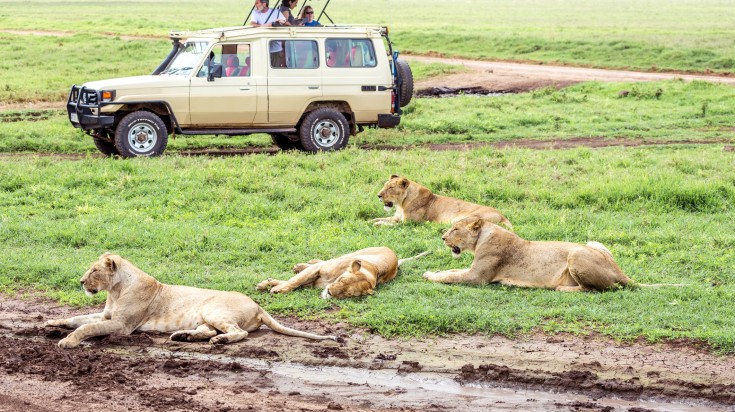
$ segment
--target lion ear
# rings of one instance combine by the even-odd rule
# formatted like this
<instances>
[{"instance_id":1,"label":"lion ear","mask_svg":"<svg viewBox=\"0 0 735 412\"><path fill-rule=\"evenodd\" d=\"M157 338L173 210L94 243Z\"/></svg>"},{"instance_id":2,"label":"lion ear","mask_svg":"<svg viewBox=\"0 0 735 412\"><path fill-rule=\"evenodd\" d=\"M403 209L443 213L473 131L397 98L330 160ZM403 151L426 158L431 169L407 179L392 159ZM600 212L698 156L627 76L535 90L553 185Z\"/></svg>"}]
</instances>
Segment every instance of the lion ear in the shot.
<instances>
[{"instance_id":1,"label":"lion ear","mask_svg":"<svg viewBox=\"0 0 735 412\"><path fill-rule=\"evenodd\" d=\"M390 179L398 178L399 176L395 174L391 175Z\"/></svg>"},{"instance_id":2,"label":"lion ear","mask_svg":"<svg viewBox=\"0 0 735 412\"><path fill-rule=\"evenodd\" d=\"M121 261L121 257L117 255L113 255L109 254L105 256L104 257L105 261L104 262L105 266L114 272L118 270L120 267L122 262Z\"/></svg>"},{"instance_id":3,"label":"lion ear","mask_svg":"<svg viewBox=\"0 0 735 412\"><path fill-rule=\"evenodd\" d=\"M474 231L478 231L482 228L483 224L483 219L479 218L478 217L471 225L471 229Z\"/></svg>"},{"instance_id":4,"label":"lion ear","mask_svg":"<svg viewBox=\"0 0 735 412\"><path fill-rule=\"evenodd\" d=\"M351 264L351 269L353 273L356 273L360 271L361 267L361 261L359 260L354 260Z\"/></svg>"},{"instance_id":5,"label":"lion ear","mask_svg":"<svg viewBox=\"0 0 735 412\"><path fill-rule=\"evenodd\" d=\"M404 178L401 178L398 183L400 186L404 188L408 186L409 184L409 183L408 179Z\"/></svg>"}]
</instances>

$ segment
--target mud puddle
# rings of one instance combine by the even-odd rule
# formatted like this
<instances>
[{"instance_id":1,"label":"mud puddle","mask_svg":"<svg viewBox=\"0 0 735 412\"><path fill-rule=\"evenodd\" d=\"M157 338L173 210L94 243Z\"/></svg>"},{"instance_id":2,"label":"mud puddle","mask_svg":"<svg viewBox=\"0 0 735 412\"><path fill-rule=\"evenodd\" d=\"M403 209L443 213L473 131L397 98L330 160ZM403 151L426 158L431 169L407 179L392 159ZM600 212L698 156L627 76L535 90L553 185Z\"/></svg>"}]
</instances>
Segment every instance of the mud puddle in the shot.
<instances>
[{"instance_id":1,"label":"mud puddle","mask_svg":"<svg viewBox=\"0 0 735 412\"><path fill-rule=\"evenodd\" d=\"M141 410L205 410L228 411L251 410L398 410L419 411L491 410L676 411L735 411L735 356L716 356L694 341L652 345L614 342L599 336L534 335L512 340L503 337L455 335L441 338L390 340L344 324L286 318L279 319L290 327L343 337L344 342L317 342L280 335L262 327L243 342L229 345L171 342L166 335L141 333L93 339L76 350L60 350L55 344L69 331L42 327L44 320L97 311L102 308L71 309L40 298L21 300L0 296L0 410L34 410L73 411L101 408L112 411Z\"/></svg>"},{"instance_id":2,"label":"mud puddle","mask_svg":"<svg viewBox=\"0 0 735 412\"><path fill-rule=\"evenodd\" d=\"M414 96L422 98L431 97L450 97L475 95L480 96L501 96L510 93L509 91L501 90L491 90L480 86L464 87L452 87L441 86L437 87L430 87L419 90L415 92Z\"/></svg>"}]
</instances>

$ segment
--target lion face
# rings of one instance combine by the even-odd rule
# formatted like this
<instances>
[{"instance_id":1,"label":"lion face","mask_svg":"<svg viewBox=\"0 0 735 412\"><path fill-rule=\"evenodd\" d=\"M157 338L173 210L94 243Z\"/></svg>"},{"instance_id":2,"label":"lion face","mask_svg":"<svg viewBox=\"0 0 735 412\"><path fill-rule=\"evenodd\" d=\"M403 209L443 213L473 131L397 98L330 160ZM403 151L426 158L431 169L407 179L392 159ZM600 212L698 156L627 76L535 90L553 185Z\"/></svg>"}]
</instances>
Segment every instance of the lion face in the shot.
<instances>
[{"instance_id":1,"label":"lion face","mask_svg":"<svg viewBox=\"0 0 735 412\"><path fill-rule=\"evenodd\" d=\"M378 194L378 198L383 202L385 210L388 211L393 207L395 203L401 204L407 195L407 191L410 181L407 179L393 174L390 179L385 183L382 189Z\"/></svg>"},{"instance_id":2,"label":"lion face","mask_svg":"<svg viewBox=\"0 0 735 412\"><path fill-rule=\"evenodd\" d=\"M348 269L333 282L325 288L321 295L322 299L328 299L332 297L339 298L345 298L364 295L373 293L373 285L368 281L365 274L361 273L362 264L360 260L355 260Z\"/></svg>"},{"instance_id":3,"label":"lion face","mask_svg":"<svg viewBox=\"0 0 735 412\"><path fill-rule=\"evenodd\" d=\"M117 270L121 264L121 260L120 256L105 253L90 267L80 280L83 289L86 294L91 297L103 290L108 290L112 287Z\"/></svg>"},{"instance_id":4,"label":"lion face","mask_svg":"<svg viewBox=\"0 0 735 412\"><path fill-rule=\"evenodd\" d=\"M468 217L457 222L441 237L445 244L452 250L452 254L454 258L458 258L462 251L468 250L474 252L482 227L482 219L475 217Z\"/></svg>"}]
</instances>

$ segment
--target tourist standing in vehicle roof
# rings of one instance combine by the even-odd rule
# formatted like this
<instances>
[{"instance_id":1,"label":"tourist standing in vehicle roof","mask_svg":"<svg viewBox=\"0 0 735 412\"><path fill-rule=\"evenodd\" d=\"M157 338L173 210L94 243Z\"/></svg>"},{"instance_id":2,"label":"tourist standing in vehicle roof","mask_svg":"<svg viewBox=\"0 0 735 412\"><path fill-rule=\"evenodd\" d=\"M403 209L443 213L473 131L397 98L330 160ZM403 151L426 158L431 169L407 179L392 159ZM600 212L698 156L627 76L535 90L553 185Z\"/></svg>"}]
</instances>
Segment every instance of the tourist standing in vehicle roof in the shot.
<instances>
[{"instance_id":1,"label":"tourist standing in vehicle roof","mask_svg":"<svg viewBox=\"0 0 735 412\"><path fill-rule=\"evenodd\" d=\"M251 25L255 27L273 27L275 22L276 23L284 24L286 20L284 16L278 11L269 9L269 0L255 0L255 9L252 14Z\"/></svg>"},{"instance_id":2,"label":"tourist standing in vehicle roof","mask_svg":"<svg viewBox=\"0 0 735 412\"><path fill-rule=\"evenodd\" d=\"M300 17L304 26L315 27L321 27L322 25L316 20L314 20L314 9L310 6L305 6Z\"/></svg>"},{"instance_id":3,"label":"tourist standing in vehicle roof","mask_svg":"<svg viewBox=\"0 0 735 412\"><path fill-rule=\"evenodd\" d=\"M268 0L256 0L251 25L255 27L272 27L275 25L284 24L286 20L278 10L272 10L268 8L269 2ZM285 55L284 57L282 42L277 40L271 40L269 43L269 49L272 67L285 67Z\"/></svg>"},{"instance_id":4,"label":"tourist standing in vehicle roof","mask_svg":"<svg viewBox=\"0 0 735 412\"><path fill-rule=\"evenodd\" d=\"M286 20L286 25L298 25L296 19L293 14L293 9L298 5L298 0L283 0L281 6L279 10Z\"/></svg>"}]
</instances>

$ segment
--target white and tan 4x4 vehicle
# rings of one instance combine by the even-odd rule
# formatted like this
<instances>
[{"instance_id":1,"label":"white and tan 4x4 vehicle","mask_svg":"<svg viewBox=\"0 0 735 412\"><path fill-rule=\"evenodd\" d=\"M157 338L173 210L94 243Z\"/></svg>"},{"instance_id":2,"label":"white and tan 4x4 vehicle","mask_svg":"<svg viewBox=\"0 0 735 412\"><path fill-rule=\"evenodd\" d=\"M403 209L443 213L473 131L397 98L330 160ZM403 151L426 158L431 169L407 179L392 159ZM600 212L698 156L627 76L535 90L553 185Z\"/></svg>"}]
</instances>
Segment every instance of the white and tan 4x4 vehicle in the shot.
<instances>
[{"instance_id":1,"label":"white and tan 4x4 vehicle","mask_svg":"<svg viewBox=\"0 0 735 412\"><path fill-rule=\"evenodd\" d=\"M399 124L401 109L410 102L413 90L413 79L409 66L394 53L385 26L329 26L325 27L279 27L275 28L235 27L171 34L174 49L151 75L103 80L72 86L67 103L70 122L92 136L98 149L105 154L127 157L160 155L165 151L169 135L245 135L257 133L269 133L274 143L283 149L299 149L313 152L341 149L348 143L349 137L368 127L390 128Z\"/></svg>"}]
</instances>

